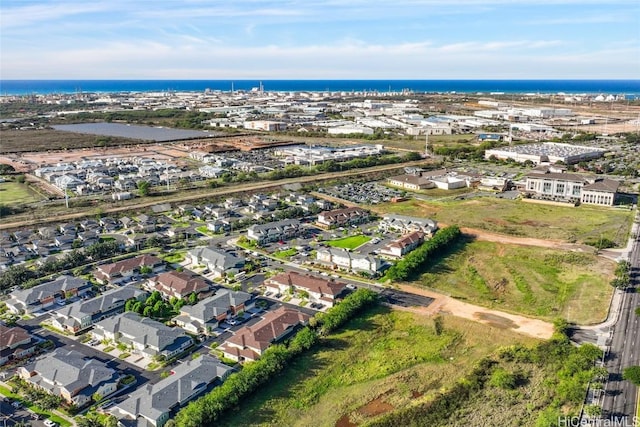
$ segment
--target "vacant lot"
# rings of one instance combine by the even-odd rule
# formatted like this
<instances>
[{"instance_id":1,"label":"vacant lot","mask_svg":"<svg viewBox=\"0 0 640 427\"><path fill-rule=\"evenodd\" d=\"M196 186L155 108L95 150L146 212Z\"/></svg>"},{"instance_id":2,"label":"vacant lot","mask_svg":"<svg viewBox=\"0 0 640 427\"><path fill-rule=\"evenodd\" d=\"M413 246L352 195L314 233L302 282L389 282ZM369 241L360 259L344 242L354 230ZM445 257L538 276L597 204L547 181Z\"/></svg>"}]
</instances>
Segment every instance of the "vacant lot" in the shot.
<instances>
[{"instance_id":1,"label":"vacant lot","mask_svg":"<svg viewBox=\"0 0 640 427\"><path fill-rule=\"evenodd\" d=\"M219 425L326 426L349 426L369 420L386 412L432 399L439 391L450 386L469 371L478 360L493 352L500 346L517 343L534 343L534 339L526 339L514 333L447 316L443 318L441 333L437 334L433 319L405 312L397 312L381 306L350 322L346 328L327 339L318 351L309 352L286 368L283 374L274 379L258 393L243 401L239 409L222 421Z\"/></svg>"},{"instance_id":2,"label":"vacant lot","mask_svg":"<svg viewBox=\"0 0 640 427\"><path fill-rule=\"evenodd\" d=\"M353 250L358 247L371 240L369 237L362 235L355 235L353 236L345 237L340 239L332 240L325 243L332 247L334 247L346 249Z\"/></svg>"},{"instance_id":3,"label":"vacant lot","mask_svg":"<svg viewBox=\"0 0 640 427\"><path fill-rule=\"evenodd\" d=\"M0 183L0 204L9 206L13 205L17 205L35 202L42 200L43 198L29 188L28 185L10 181Z\"/></svg>"},{"instance_id":4,"label":"vacant lot","mask_svg":"<svg viewBox=\"0 0 640 427\"><path fill-rule=\"evenodd\" d=\"M559 316L580 324L596 323L605 319L613 289L609 284L615 264L590 254L480 241L465 244L460 244L443 257L437 260L412 284L438 290L461 300L509 312L515 312L551 320Z\"/></svg>"},{"instance_id":5,"label":"vacant lot","mask_svg":"<svg viewBox=\"0 0 640 427\"><path fill-rule=\"evenodd\" d=\"M138 144L144 143L142 141L117 137L107 137L52 130L54 129L46 129L44 130L0 130L0 137L2 144L0 144L0 152L5 153L11 153L35 151L61 150L77 148L93 147L96 146L101 147Z\"/></svg>"},{"instance_id":6,"label":"vacant lot","mask_svg":"<svg viewBox=\"0 0 640 427\"><path fill-rule=\"evenodd\" d=\"M470 145L477 144L476 135L474 134L457 134L455 135L435 135L429 136L429 151L432 152L437 147L464 145ZM380 143L389 148L406 149L415 151L424 152L426 144L426 136L420 136L413 140L390 140L376 141L376 143Z\"/></svg>"},{"instance_id":7,"label":"vacant lot","mask_svg":"<svg viewBox=\"0 0 640 427\"><path fill-rule=\"evenodd\" d=\"M625 246L633 216L633 211L589 206L569 207L545 205L486 197L460 201L430 202L415 200L374 206L370 208L380 213L391 213L430 218L445 224L451 224L515 236L565 241L582 243L589 240L608 239Z\"/></svg>"}]
</instances>

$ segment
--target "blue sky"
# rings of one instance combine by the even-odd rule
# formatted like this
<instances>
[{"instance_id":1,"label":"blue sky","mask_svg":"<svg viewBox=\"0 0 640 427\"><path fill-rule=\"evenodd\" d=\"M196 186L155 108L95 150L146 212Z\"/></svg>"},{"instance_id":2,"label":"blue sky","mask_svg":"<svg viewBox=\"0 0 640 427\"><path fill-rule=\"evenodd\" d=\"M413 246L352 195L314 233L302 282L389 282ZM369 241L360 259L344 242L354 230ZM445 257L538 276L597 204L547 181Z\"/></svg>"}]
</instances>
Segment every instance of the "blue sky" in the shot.
<instances>
[{"instance_id":1,"label":"blue sky","mask_svg":"<svg viewBox=\"0 0 640 427\"><path fill-rule=\"evenodd\" d=\"M91 0L3 0L0 4L0 77L4 79L527 79L640 78L640 3L636 0L587 1L567 0L311 0L289 1L248 0Z\"/></svg>"}]
</instances>

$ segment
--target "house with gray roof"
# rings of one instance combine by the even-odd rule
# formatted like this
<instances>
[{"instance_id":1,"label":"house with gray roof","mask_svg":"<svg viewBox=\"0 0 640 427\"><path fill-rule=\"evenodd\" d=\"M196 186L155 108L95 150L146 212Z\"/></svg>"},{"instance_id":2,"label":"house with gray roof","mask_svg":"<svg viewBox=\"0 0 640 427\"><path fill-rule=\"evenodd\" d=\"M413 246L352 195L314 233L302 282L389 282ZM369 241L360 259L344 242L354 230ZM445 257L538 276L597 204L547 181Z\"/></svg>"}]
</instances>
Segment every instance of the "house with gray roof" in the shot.
<instances>
[{"instance_id":1,"label":"house with gray roof","mask_svg":"<svg viewBox=\"0 0 640 427\"><path fill-rule=\"evenodd\" d=\"M181 328L172 328L160 322L144 317L132 312L126 312L119 315L105 319L95 324L92 333L96 339L118 342L131 346L134 353L147 357L161 355L168 359L182 352L193 344L192 339L186 335Z\"/></svg>"},{"instance_id":2,"label":"house with gray roof","mask_svg":"<svg viewBox=\"0 0 640 427\"><path fill-rule=\"evenodd\" d=\"M429 236L439 229L436 221L426 218L421 218L395 214L388 214L383 216L383 218L378 225L379 229L385 232L396 231L404 234L420 231Z\"/></svg>"},{"instance_id":3,"label":"house with gray roof","mask_svg":"<svg viewBox=\"0 0 640 427\"><path fill-rule=\"evenodd\" d=\"M152 385L147 384L139 388L129 396L129 398L116 405L111 412L123 420L133 420L137 426L161 427L176 414L179 409L198 396L220 384L232 373L233 369L208 355L204 355L177 365L171 370L171 375Z\"/></svg>"},{"instance_id":4,"label":"house with gray roof","mask_svg":"<svg viewBox=\"0 0 640 427\"><path fill-rule=\"evenodd\" d=\"M17 369L17 374L30 384L51 394L61 397L70 404L80 407L90 403L93 395L97 393L102 397L106 397L116 391L120 373L94 358L90 358L79 352L59 348L30 364Z\"/></svg>"},{"instance_id":5,"label":"house with gray roof","mask_svg":"<svg viewBox=\"0 0 640 427\"><path fill-rule=\"evenodd\" d=\"M219 289L214 296L206 298L192 306L186 305L181 308L180 314L173 319L176 324L184 329L188 332L196 334L208 334L219 325L218 323L237 315L239 313L253 308L255 304L251 294L240 291L231 291L227 289Z\"/></svg>"},{"instance_id":6,"label":"house with gray roof","mask_svg":"<svg viewBox=\"0 0 640 427\"><path fill-rule=\"evenodd\" d=\"M10 311L17 314L28 313L32 313L52 307L58 302L62 303L65 300L70 297L83 295L91 289L92 285L86 280L66 275L62 275L56 279L31 288L14 292L11 297L6 303Z\"/></svg>"},{"instance_id":7,"label":"house with gray roof","mask_svg":"<svg viewBox=\"0 0 640 427\"><path fill-rule=\"evenodd\" d=\"M328 248L319 248L316 253L316 260L333 268L356 272L364 272L374 276L380 273L384 268L388 266L386 262L380 258L372 255L355 253L342 248L326 247Z\"/></svg>"},{"instance_id":8,"label":"house with gray roof","mask_svg":"<svg viewBox=\"0 0 640 427\"><path fill-rule=\"evenodd\" d=\"M271 222L264 224L256 224L249 227L247 231L247 238L255 241L259 244L264 244L269 242L273 242L281 240L287 240L298 236L302 230L300 226L300 221L295 219L280 220L282 221Z\"/></svg>"},{"instance_id":9,"label":"house with gray roof","mask_svg":"<svg viewBox=\"0 0 640 427\"><path fill-rule=\"evenodd\" d=\"M221 250L208 247L197 247L187 252L192 264L205 265L215 277L224 277L229 274L237 274L244 268L245 260L243 257L239 257L235 252L228 250Z\"/></svg>"},{"instance_id":10,"label":"house with gray roof","mask_svg":"<svg viewBox=\"0 0 640 427\"><path fill-rule=\"evenodd\" d=\"M95 323L107 318L124 312L126 302L133 298L142 302L149 294L145 291L131 285L123 287L108 291L97 297L87 300L82 300L65 306L55 311L52 324L58 328L75 334L88 328Z\"/></svg>"}]
</instances>

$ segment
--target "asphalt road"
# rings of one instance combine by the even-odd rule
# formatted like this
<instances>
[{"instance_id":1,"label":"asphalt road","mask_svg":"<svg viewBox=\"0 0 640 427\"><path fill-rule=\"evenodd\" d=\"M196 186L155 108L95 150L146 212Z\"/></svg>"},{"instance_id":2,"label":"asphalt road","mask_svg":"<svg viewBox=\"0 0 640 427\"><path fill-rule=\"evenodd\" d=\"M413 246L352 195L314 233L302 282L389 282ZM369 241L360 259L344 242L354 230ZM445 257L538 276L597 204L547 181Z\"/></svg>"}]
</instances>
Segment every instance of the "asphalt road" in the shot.
<instances>
[{"instance_id":1,"label":"asphalt road","mask_svg":"<svg viewBox=\"0 0 640 427\"><path fill-rule=\"evenodd\" d=\"M621 427L635 427L634 420L637 399L638 387L627 381L622 379L622 373L625 367L640 365L640 317L635 314L635 309L640 306L640 295L637 291L640 283L640 236L636 241L630 257L632 285L624 295L618 320L614 328L609 355L606 361L606 366L610 374L605 390L605 395L603 403L603 419L614 421Z\"/></svg>"}]
</instances>

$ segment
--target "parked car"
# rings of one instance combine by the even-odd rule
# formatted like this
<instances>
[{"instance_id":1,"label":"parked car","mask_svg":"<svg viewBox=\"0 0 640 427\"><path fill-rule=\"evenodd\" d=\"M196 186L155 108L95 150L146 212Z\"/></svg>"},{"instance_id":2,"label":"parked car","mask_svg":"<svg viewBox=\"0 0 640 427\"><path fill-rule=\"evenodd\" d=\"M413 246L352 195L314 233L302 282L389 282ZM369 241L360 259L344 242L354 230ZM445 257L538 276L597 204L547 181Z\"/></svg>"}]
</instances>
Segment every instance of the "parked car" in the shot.
<instances>
[{"instance_id":1,"label":"parked car","mask_svg":"<svg viewBox=\"0 0 640 427\"><path fill-rule=\"evenodd\" d=\"M54 422L49 419L48 419L44 421L44 425L48 427L58 427L58 424Z\"/></svg>"}]
</instances>

